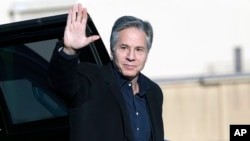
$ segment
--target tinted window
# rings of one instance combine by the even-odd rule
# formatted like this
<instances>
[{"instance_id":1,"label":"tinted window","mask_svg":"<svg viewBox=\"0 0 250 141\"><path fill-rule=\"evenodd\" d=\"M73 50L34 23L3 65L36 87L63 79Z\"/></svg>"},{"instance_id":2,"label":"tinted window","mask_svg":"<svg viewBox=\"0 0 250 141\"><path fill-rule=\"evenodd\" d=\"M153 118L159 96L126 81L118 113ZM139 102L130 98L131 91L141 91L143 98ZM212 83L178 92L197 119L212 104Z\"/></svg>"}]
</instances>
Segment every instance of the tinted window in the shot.
<instances>
[{"instance_id":1,"label":"tinted window","mask_svg":"<svg viewBox=\"0 0 250 141\"><path fill-rule=\"evenodd\" d=\"M49 61L51 57L53 50L58 40L56 39L52 39L50 40L42 41L30 43L24 44L29 48L33 50L33 51L37 53L43 58L47 61Z\"/></svg>"},{"instance_id":2,"label":"tinted window","mask_svg":"<svg viewBox=\"0 0 250 141\"><path fill-rule=\"evenodd\" d=\"M38 87L34 86L29 80L23 79L19 79L21 80L13 80L1 82L1 86L3 94L7 104L12 122L13 124L20 123L34 121L44 119L57 117L66 115L66 111L61 107L54 101L45 93Z\"/></svg>"},{"instance_id":3,"label":"tinted window","mask_svg":"<svg viewBox=\"0 0 250 141\"><path fill-rule=\"evenodd\" d=\"M47 72L50 58L54 47L56 43L57 39L52 39L54 40L49 40L30 43L0 48L0 87L4 96L5 101L7 106L7 110L11 118L11 122L15 124L51 118L63 116L67 115L66 107L62 101L49 89L48 85Z\"/></svg>"}]
</instances>

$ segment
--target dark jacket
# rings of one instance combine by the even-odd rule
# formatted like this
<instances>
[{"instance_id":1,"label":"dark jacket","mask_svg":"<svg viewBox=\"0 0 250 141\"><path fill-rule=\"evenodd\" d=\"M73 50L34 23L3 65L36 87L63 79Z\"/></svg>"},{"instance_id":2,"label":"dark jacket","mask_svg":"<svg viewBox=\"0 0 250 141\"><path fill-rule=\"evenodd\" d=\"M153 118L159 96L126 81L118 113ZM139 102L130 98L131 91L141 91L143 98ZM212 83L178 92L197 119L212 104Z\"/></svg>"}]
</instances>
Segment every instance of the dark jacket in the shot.
<instances>
[{"instance_id":1,"label":"dark jacket","mask_svg":"<svg viewBox=\"0 0 250 141\"><path fill-rule=\"evenodd\" d=\"M58 51L58 45L54 52L50 63L49 72L49 76L52 87L56 92L69 106L70 136L71 141L132 141L129 119L125 103L115 77L112 70L112 65L111 63L101 66L95 64L83 63L78 64L78 57L67 58L67 59L61 56ZM152 130L152 141L163 141L164 139L163 123L162 118L162 111L163 97L161 89L157 84L146 78L146 80L150 88L146 95L146 98Z\"/></svg>"}]
</instances>

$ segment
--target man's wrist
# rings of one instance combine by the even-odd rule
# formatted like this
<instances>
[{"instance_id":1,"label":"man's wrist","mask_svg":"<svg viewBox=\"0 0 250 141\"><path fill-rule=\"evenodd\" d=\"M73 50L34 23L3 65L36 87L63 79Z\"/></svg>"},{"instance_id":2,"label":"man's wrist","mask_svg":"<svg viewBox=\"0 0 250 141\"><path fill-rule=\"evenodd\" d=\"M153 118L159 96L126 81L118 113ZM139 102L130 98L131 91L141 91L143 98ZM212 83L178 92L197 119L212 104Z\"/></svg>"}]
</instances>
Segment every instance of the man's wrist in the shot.
<instances>
[{"instance_id":1,"label":"man's wrist","mask_svg":"<svg viewBox=\"0 0 250 141\"><path fill-rule=\"evenodd\" d=\"M62 49L64 53L68 54L69 55L76 55L77 53L77 51L75 49L67 47L63 47L63 49Z\"/></svg>"},{"instance_id":2,"label":"man's wrist","mask_svg":"<svg viewBox=\"0 0 250 141\"><path fill-rule=\"evenodd\" d=\"M58 48L58 52L60 56L61 56L65 59L67 60L71 60L77 58L78 58L79 54L79 52L76 52L76 54L72 55L65 53L65 51L63 51L65 47L64 46L60 46L62 47Z\"/></svg>"}]
</instances>

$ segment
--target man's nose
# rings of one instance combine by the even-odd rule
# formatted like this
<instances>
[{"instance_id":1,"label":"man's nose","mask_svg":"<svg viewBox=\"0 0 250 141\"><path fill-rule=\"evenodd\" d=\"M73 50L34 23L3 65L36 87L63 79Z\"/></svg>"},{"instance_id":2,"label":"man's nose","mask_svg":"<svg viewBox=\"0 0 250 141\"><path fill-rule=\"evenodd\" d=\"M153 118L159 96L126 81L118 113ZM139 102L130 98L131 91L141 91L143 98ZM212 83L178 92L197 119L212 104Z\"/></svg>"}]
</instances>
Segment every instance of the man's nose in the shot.
<instances>
[{"instance_id":1,"label":"man's nose","mask_svg":"<svg viewBox=\"0 0 250 141\"><path fill-rule=\"evenodd\" d=\"M135 58L135 51L131 49L129 49L127 53L127 59L130 59L128 60L133 61Z\"/></svg>"}]
</instances>

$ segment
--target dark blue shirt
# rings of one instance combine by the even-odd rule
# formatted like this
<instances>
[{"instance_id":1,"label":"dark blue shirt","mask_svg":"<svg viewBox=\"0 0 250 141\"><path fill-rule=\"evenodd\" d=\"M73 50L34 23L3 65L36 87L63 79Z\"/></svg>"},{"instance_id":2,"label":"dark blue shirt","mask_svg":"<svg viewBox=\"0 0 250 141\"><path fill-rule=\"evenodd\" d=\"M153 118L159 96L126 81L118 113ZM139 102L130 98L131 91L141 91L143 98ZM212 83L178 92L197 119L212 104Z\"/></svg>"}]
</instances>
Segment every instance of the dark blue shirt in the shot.
<instances>
[{"instance_id":1,"label":"dark blue shirt","mask_svg":"<svg viewBox=\"0 0 250 141\"><path fill-rule=\"evenodd\" d=\"M118 80L118 84L120 87L122 93L128 110L131 126L134 141L150 141L151 135L151 130L149 117L147 107L145 96L148 89L149 88L147 84L144 80L145 79L143 75L139 74L138 82L139 86L139 93L138 93L134 95L132 88L132 83L121 75L115 67L114 70L117 80Z\"/></svg>"}]
</instances>

